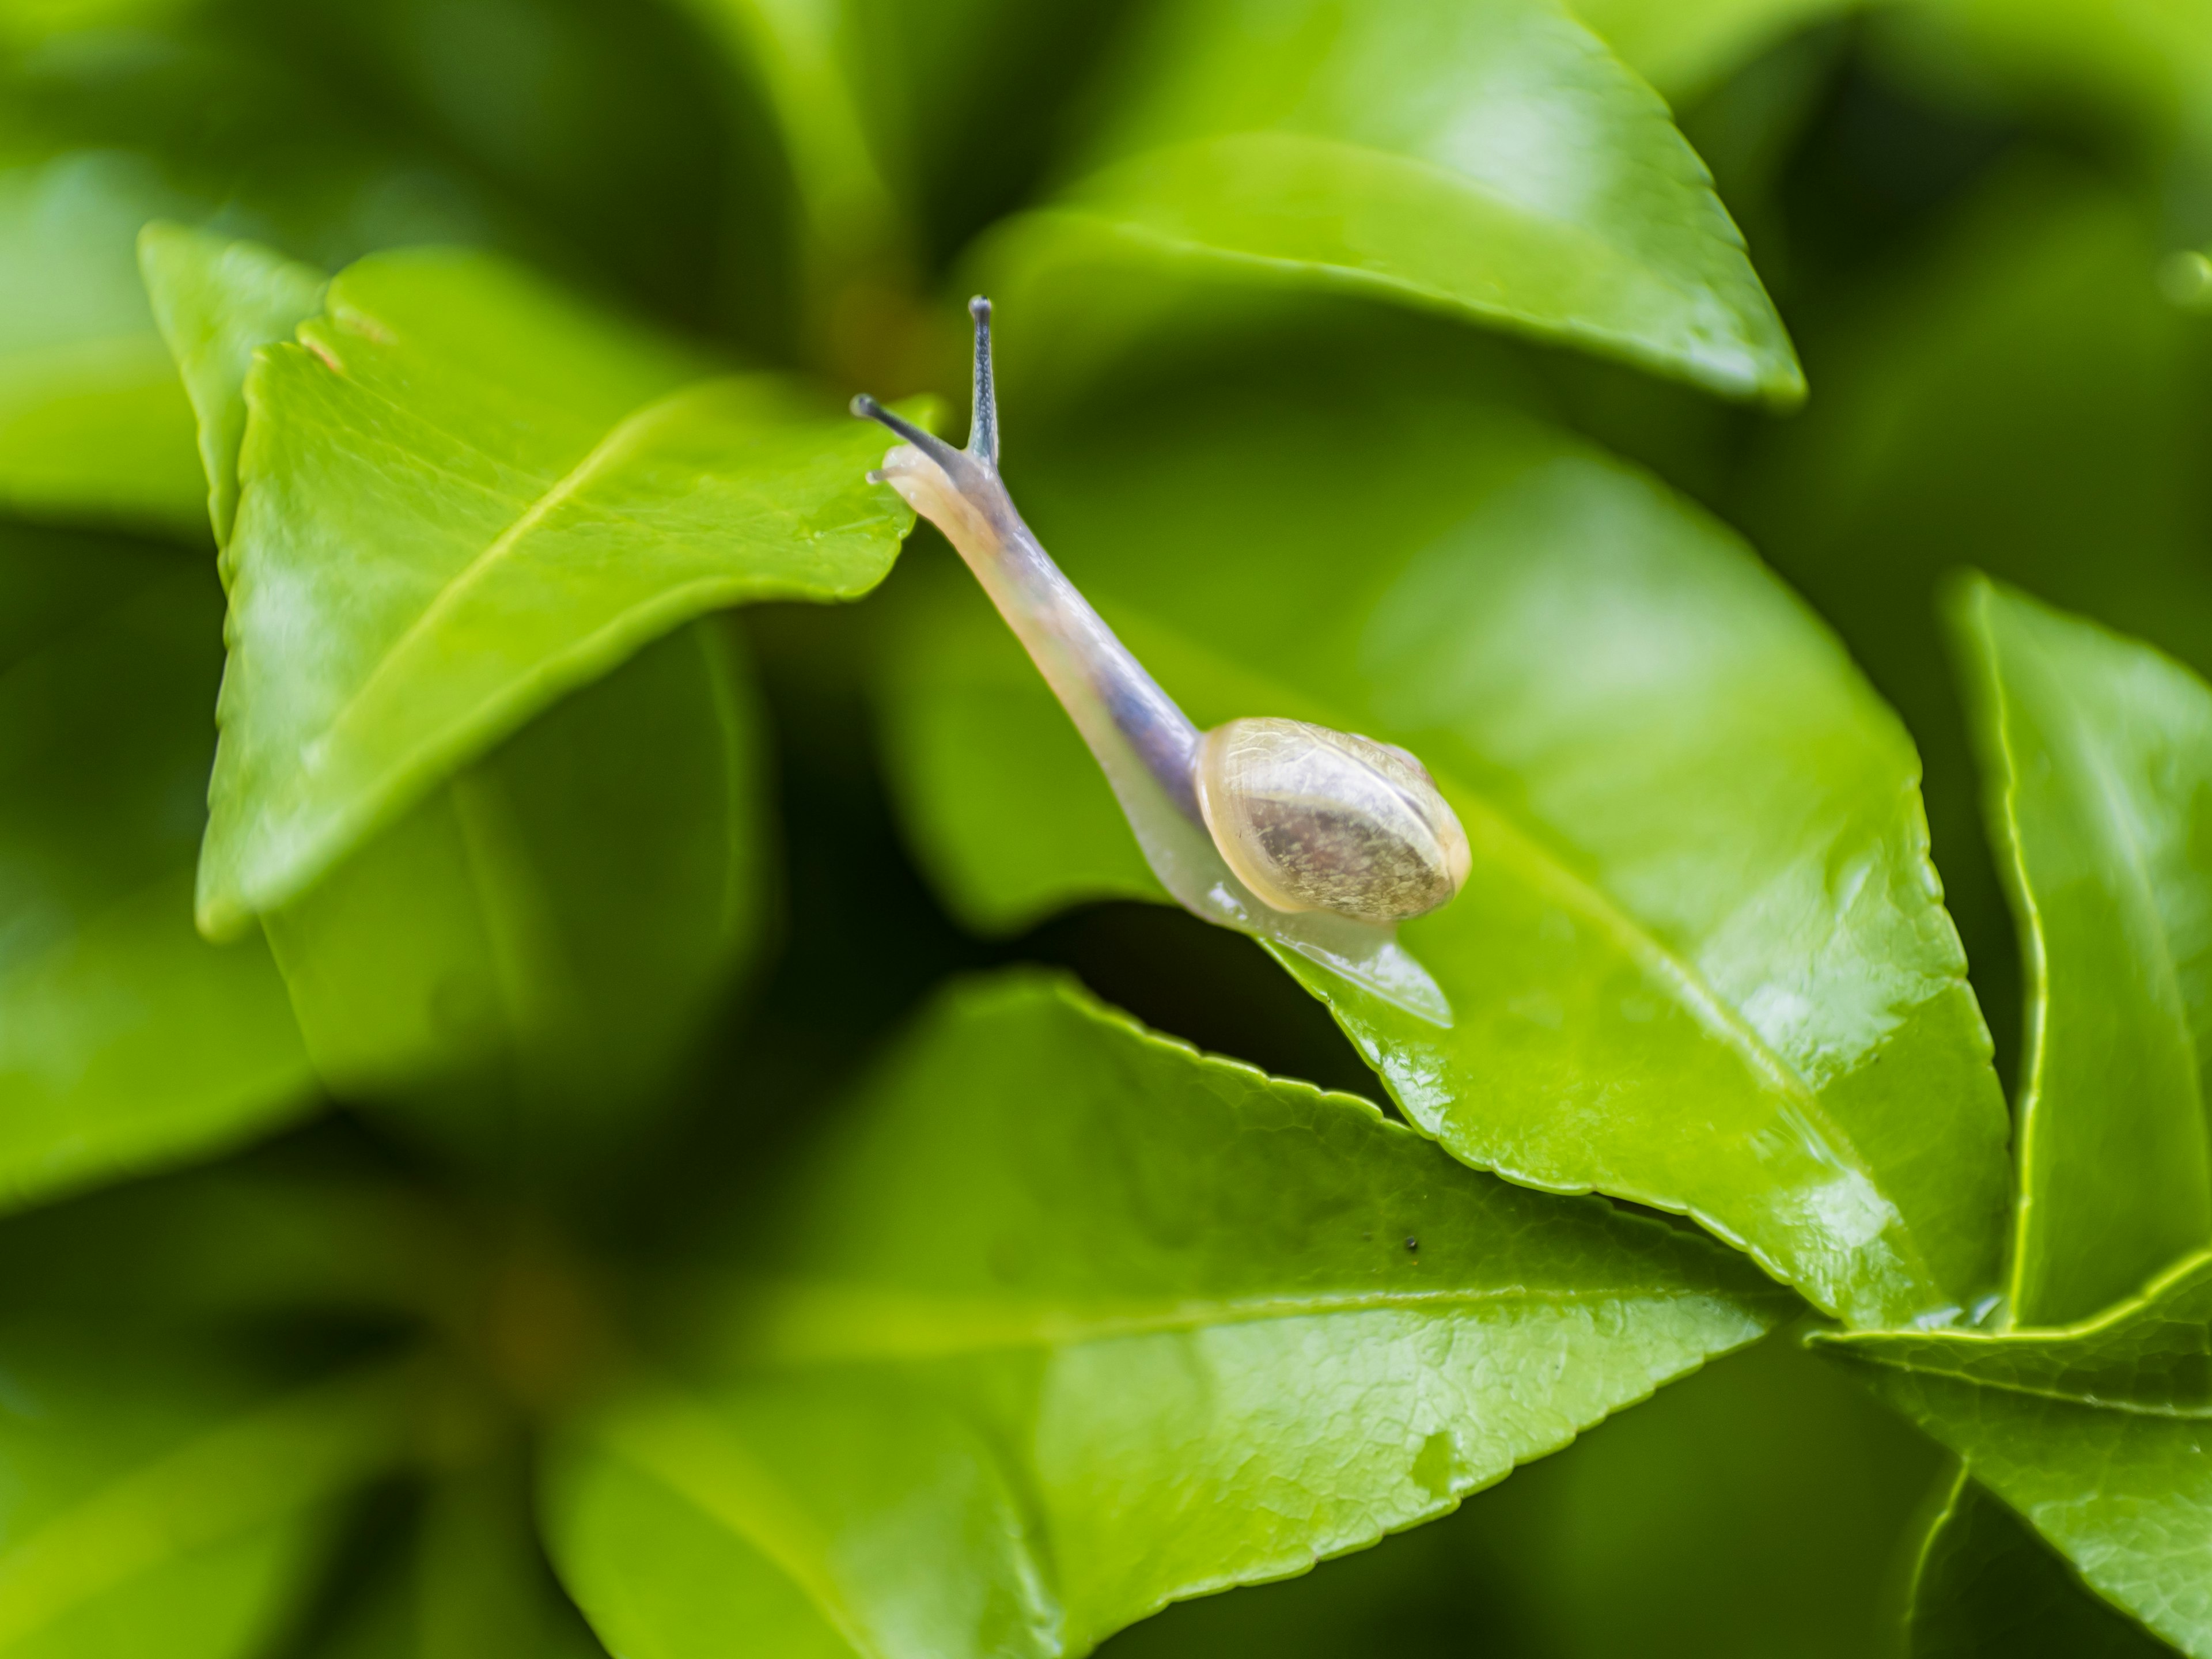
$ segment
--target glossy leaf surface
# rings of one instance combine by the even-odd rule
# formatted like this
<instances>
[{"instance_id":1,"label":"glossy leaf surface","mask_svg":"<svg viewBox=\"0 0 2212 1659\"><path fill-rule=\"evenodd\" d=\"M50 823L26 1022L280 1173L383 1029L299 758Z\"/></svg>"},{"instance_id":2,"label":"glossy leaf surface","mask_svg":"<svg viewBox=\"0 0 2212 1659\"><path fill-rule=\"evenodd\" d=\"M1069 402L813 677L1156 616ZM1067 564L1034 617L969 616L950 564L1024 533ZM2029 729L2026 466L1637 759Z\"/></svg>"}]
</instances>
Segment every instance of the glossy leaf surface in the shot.
<instances>
[{"instance_id":1,"label":"glossy leaf surface","mask_svg":"<svg viewBox=\"0 0 2212 1659\"><path fill-rule=\"evenodd\" d=\"M1962 1470L1949 1478L1948 1495L1923 1544L1916 1566L1906 1629L1906 1651L1911 1659L2145 1659L2171 1651L2083 1588L2066 1565L2031 1528Z\"/></svg>"},{"instance_id":2,"label":"glossy leaf surface","mask_svg":"<svg viewBox=\"0 0 2212 1659\"><path fill-rule=\"evenodd\" d=\"M1334 286L1449 311L1610 354L1728 393L1795 401L1804 385L1785 333L1699 161L1673 126L1664 105L1573 20L1544 0L1383 0L1356 6L1342 0L1178 0L1133 53L1110 116L1043 216L1016 227L994 258L1010 268L1129 255L1215 264L1258 277Z\"/></svg>"},{"instance_id":3,"label":"glossy leaf surface","mask_svg":"<svg viewBox=\"0 0 2212 1659\"><path fill-rule=\"evenodd\" d=\"M1146 665L1202 726L1249 714L1290 715L1401 744L1434 771L1474 842L1474 872L1459 898L1401 933L1455 1011L1449 1032L1392 1009L1319 969L1290 965L1336 1016L1413 1121L1463 1160L1550 1190L1600 1190L1692 1215L1835 1313L1873 1324L1971 1303L1995 1284L2005 1126L1982 1028L1927 859L1912 748L1837 647L1726 531L1647 480L1534 425L1462 402L1350 396L1334 416L1304 392L1282 398L1188 392L1139 420L1110 409L1076 441L1024 463L1012 481L1031 524ZM957 581L915 618L884 702L894 769L924 860L963 915L1002 926L1079 898L1139 889L1133 851L1120 856L1109 799L981 599Z\"/></svg>"},{"instance_id":4,"label":"glossy leaf surface","mask_svg":"<svg viewBox=\"0 0 2212 1659\"><path fill-rule=\"evenodd\" d=\"M218 222L231 233L272 238L306 256L338 262L396 240L486 239L506 221L480 197L400 148L348 131L310 88L248 53L143 36L94 34L0 67L0 500L20 512L113 519L198 534L206 489L192 457L193 417L139 283L133 248L141 227L155 217Z\"/></svg>"},{"instance_id":5,"label":"glossy leaf surface","mask_svg":"<svg viewBox=\"0 0 2212 1659\"><path fill-rule=\"evenodd\" d=\"M220 601L211 574L157 550L14 528L0 538L0 1206L228 1146L312 1109L314 1087L280 980L258 939L222 948L204 942L191 927L191 890L212 738L210 717L220 671Z\"/></svg>"},{"instance_id":6,"label":"glossy leaf surface","mask_svg":"<svg viewBox=\"0 0 2212 1659\"><path fill-rule=\"evenodd\" d=\"M2021 921L2028 1010L2019 1115L2019 1184L2010 1292L2013 1318L2026 1325L2070 1324L2120 1301L2181 1256L2212 1243L2212 1118L2208 1118L2204 1066L2212 1061L2212 688L2154 650L2043 606L2011 589L1978 580L1960 592L1954 618L1978 711L1992 835Z\"/></svg>"},{"instance_id":7,"label":"glossy leaf surface","mask_svg":"<svg viewBox=\"0 0 2212 1659\"><path fill-rule=\"evenodd\" d=\"M201 925L219 933L296 896L437 783L554 701L690 617L745 599L855 597L887 570L909 518L893 496L862 478L877 446L855 423L769 375L702 379L701 362L487 256L430 252L374 257L333 279L323 315L301 325L299 343L265 347L248 377L238 523L229 551L232 645L200 891Z\"/></svg>"},{"instance_id":8,"label":"glossy leaf surface","mask_svg":"<svg viewBox=\"0 0 2212 1659\"><path fill-rule=\"evenodd\" d=\"M678 1314L703 1382L639 1386L595 1418L568 1449L550 1498L554 1552L568 1583L613 1650L705 1656L741 1643L796 1653L892 1655L1078 1652L1170 1599L1288 1572L1436 1514L1711 1355L1753 1339L1788 1304L1745 1267L1695 1237L1588 1201L1539 1198L1458 1168L1364 1103L1197 1055L1050 981L1014 975L948 994L863 1087L769 1232L761 1278L714 1313L690 1303Z\"/></svg>"},{"instance_id":9,"label":"glossy leaf surface","mask_svg":"<svg viewBox=\"0 0 2212 1659\"><path fill-rule=\"evenodd\" d=\"M1787 1328L1674 1385L1440 1519L1296 1578L1176 1605L1121 1634L1102 1650L1110 1659L1212 1659L1236 1653L1298 1659L1389 1654L1391 1659L1460 1659L1469 1653L1607 1659L1629 1652L1721 1659L1861 1659L1891 1651L1896 1547L1943 1455L1834 1367L1806 1352Z\"/></svg>"},{"instance_id":10,"label":"glossy leaf surface","mask_svg":"<svg viewBox=\"0 0 2212 1659\"><path fill-rule=\"evenodd\" d=\"M1862 1333L1819 1339L1822 1351L1855 1368L1887 1401L1962 1458L1970 1472L2063 1553L2086 1583L2186 1654L2212 1655L2212 1444L2204 1425L2212 1417L2212 1256L2197 1256L2097 1320L2057 1330L1986 1334Z\"/></svg>"},{"instance_id":11,"label":"glossy leaf surface","mask_svg":"<svg viewBox=\"0 0 2212 1659\"><path fill-rule=\"evenodd\" d=\"M289 1390L275 1389L252 1370L180 1346L62 1334L16 1322L7 1333L10 1393L0 1419L0 1461L9 1490L9 1531L0 1548L0 1653L34 1659L120 1659L155 1650L184 1659L246 1659L262 1651L302 1602L329 1540L331 1504L410 1455L415 1378L409 1370L376 1367Z\"/></svg>"}]
</instances>

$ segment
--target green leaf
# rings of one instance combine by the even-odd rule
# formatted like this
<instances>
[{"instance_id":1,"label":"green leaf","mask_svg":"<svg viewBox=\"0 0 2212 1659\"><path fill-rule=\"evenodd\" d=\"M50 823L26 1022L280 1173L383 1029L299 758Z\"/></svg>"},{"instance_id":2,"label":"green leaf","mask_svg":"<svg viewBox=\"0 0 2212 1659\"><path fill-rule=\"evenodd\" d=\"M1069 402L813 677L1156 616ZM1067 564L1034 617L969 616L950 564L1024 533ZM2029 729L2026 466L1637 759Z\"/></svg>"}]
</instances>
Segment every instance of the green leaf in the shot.
<instances>
[{"instance_id":1,"label":"green leaf","mask_svg":"<svg viewBox=\"0 0 2212 1659\"><path fill-rule=\"evenodd\" d=\"M1796 402L1804 382L1784 331L1699 161L1672 125L1663 103L1549 0L1178 0L1132 55L1112 118L1083 156L1079 173L1038 216L1017 222L986 260L1007 287L1040 287L1053 267L1141 258L1371 294L1587 347L1730 394Z\"/></svg>"},{"instance_id":2,"label":"green leaf","mask_svg":"<svg viewBox=\"0 0 2212 1659\"><path fill-rule=\"evenodd\" d=\"M316 885L264 917L318 1071L336 1088L361 1096L438 1096L428 1127L477 1153L522 1151L536 1164L603 1152L605 1131L638 1110L684 1055L700 1014L760 933L762 832L757 819L757 723L731 638L702 623L656 644L434 792ZM319 302L322 278L261 248L160 226L145 237L145 270L198 407L218 527L247 414L244 385L253 349L291 329L300 306Z\"/></svg>"},{"instance_id":3,"label":"green leaf","mask_svg":"<svg viewBox=\"0 0 2212 1659\"><path fill-rule=\"evenodd\" d=\"M2027 1043L2018 1111L2019 1187L2011 1273L2011 1317L2026 1325L2070 1324L2123 1299L2179 1258L2212 1243L2212 1121L2208 1121L2203 1066L2212 1063L2212 688L2154 650L2041 605L2012 589L1978 579L1959 592L1954 621L1977 707L1992 841L2013 892L2027 981Z\"/></svg>"},{"instance_id":4,"label":"green leaf","mask_svg":"<svg viewBox=\"0 0 2212 1659\"><path fill-rule=\"evenodd\" d=\"M2054 105L2077 121L2084 112L2135 131L2158 147L2190 144L2201 161L2212 144L2212 124L2202 91L2212 72L2212 6L2201 0L2171 0L2152 6L2116 8L2092 0L1929 0L1909 12L1891 47L1938 91L1986 105L1995 90L2032 109Z\"/></svg>"},{"instance_id":5,"label":"green leaf","mask_svg":"<svg viewBox=\"0 0 2212 1659\"><path fill-rule=\"evenodd\" d=\"M210 222L335 262L399 240L484 239L505 221L436 170L346 130L313 92L235 45L219 50L140 35L97 35L0 66L0 505L30 514L94 517L199 534L206 489L192 454L193 418L141 288L133 251L141 226L155 217Z\"/></svg>"},{"instance_id":6,"label":"green leaf","mask_svg":"<svg viewBox=\"0 0 2212 1659\"><path fill-rule=\"evenodd\" d=\"M0 532L0 1207L227 1147L300 1116L314 1105L312 1078L276 974L259 940L213 947L191 927L191 885L213 733L209 720L220 669L220 599L210 574L153 550L13 528Z\"/></svg>"},{"instance_id":7,"label":"green leaf","mask_svg":"<svg viewBox=\"0 0 2212 1659\"><path fill-rule=\"evenodd\" d=\"M1570 10L1635 71L1676 104L1697 98L1792 33L1838 13L1856 9L1856 0L1570 0Z\"/></svg>"},{"instance_id":8,"label":"green leaf","mask_svg":"<svg viewBox=\"0 0 2212 1659\"><path fill-rule=\"evenodd\" d=\"M538 1547L521 1470L501 1461L448 1473L431 1486L404 1547L358 1577L334 1629L312 1649L312 1659L480 1659L495 1653L520 1659L605 1659L603 1651L551 1580Z\"/></svg>"},{"instance_id":9,"label":"green leaf","mask_svg":"<svg viewBox=\"0 0 2212 1659\"><path fill-rule=\"evenodd\" d=\"M693 616L745 599L854 598L887 571L911 514L862 475L879 445L858 424L772 375L701 378L701 362L488 255L421 252L372 258L338 275L297 343L264 346L248 377L238 520L228 553L232 641L200 890L201 926L219 935L296 897L437 785L554 702Z\"/></svg>"},{"instance_id":10,"label":"green leaf","mask_svg":"<svg viewBox=\"0 0 2212 1659\"><path fill-rule=\"evenodd\" d=\"M1946 1497L1922 1545L1916 1568L1907 1623L1907 1651L1912 1659L2152 1659L2170 1650L2086 1591L2063 1561L2014 1515L1961 1470L1946 1478Z\"/></svg>"},{"instance_id":11,"label":"green leaf","mask_svg":"<svg viewBox=\"0 0 2212 1659\"><path fill-rule=\"evenodd\" d=\"M9 1389L0 1415L0 1463L9 1496L9 1530L0 1547L0 1653L22 1659L125 1659L155 1650L182 1659L246 1659L263 1651L298 1604L324 1550L334 1502L410 1455L421 1374L410 1366L379 1365L283 1391L251 1370L184 1346L69 1337L17 1322L6 1334Z\"/></svg>"},{"instance_id":12,"label":"green leaf","mask_svg":"<svg viewBox=\"0 0 2212 1659\"><path fill-rule=\"evenodd\" d=\"M254 352L264 344L289 337L299 324L320 311L328 275L260 245L159 221L145 226L137 238L140 271L156 321L191 404L198 427L199 454L207 482L210 515L218 546L228 545L237 507L238 461L248 414L243 390Z\"/></svg>"},{"instance_id":13,"label":"green leaf","mask_svg":"<svg viewBox=\"0 0 2212 1659\"><path fill-rule=\"evenodd\" d=\"M1079 1652L1169 1600L1286 1573L1439 1513L1621 1407L1767 1328L1787 1300L1695 1236L1590 1201L1539 1197L1457 1169L1365 1103L1194 1054L1051 981L1014 975L949 994L864 1086L768 1233L744 1291L672 1310L706 1379L684 1387L641 1382L580 1429L556 1465L548 1506L556 1563L611 1650L671 1656L756 1650L891 1656Z\"/></svg>"},{"instance_id":14,"label":"green leaf","mask_svg":"<svg viewBox=\"0 0 2212 1659\"><path fill-rule=\"evenodd\" d=\"M1118 1636L1102 1650L1111 1659L1208 1659L1246 1654L1297 1659L1388 1655L1392 1659L1458 1659L1488 1653L1557 1659L1616 1659L1626 1654L1697 1656L1700 1659L1863 1659L1889 1652L1896 1547L1943 1456L1936 1447L1783 1330L1706 1368L1465 1504L1455 1515L1320 1566L1312 1575L1177 1605Z\"/></svg>"},{"instance_id":15,"label":"green leaf","mask_svg":"<svg viewBox=\"0 0 2212 1659\"><path fill-rule=\"evenodd\" d=\"M1831 639L1721 526L1642 477L1537 426L1462 400L1332 388L1237 389L1219 373L1214 388L1149 393L1142 416L1108 404L1074 440L1023 461L1014 485L1032 524L1141 659L1201 725L1262 713L1308 719L1406 745L1434 772L1474 841L1474 870L1457 900L1401 932L1455 1011L1444 1031L1298 959L1285 965L1328 1004L1413 1121L1464 1161L1551 1191L1599 1190L1693 1216L1833 1313L1875 1324L1973 1303L1996 1279L2006 1124L1983 1029L1927 856L1911 744ZM883 698L894 775L924 860L960 914L988 926L1137 884L1134 860L1111 854L1110 804L988 606L947 569L948 595L909 618Z\"/></svg>"},{"instance_id":16,"label":"green leaf","mask_svg":"<svg viewBox=\"0 0 2212 1659\"><path fill-rule=\"evenodd\" d=\"M319 1073L341 1093L426 1103L435 1114L422 1125L465 1151L543 1170L603 1153L609 1136L634 1133L685 1057L715 994L760 942L766 915L759 723L733 637L703 621L653 644L601 682L576 694L432 794L304 895L264 916L264 924Z\"/></svg>"},{"instance_id":17,"label":"green leaf","mask_svg":"<svg viewBox=\"0 0 2212 1659\"><path fill-rule=\"evenodd\" d=\"M1995 1334L1850 1333L1815 1339L1822 1352L1854 1367L1884 1399L1964 1460L1970 1473L2062 1551L2088 1586L2188 1655L2212 1654L2212 1254L2191 1258L2144 1292L2094 1320L2058 1330Z\"/></svg>"}]
</instances>

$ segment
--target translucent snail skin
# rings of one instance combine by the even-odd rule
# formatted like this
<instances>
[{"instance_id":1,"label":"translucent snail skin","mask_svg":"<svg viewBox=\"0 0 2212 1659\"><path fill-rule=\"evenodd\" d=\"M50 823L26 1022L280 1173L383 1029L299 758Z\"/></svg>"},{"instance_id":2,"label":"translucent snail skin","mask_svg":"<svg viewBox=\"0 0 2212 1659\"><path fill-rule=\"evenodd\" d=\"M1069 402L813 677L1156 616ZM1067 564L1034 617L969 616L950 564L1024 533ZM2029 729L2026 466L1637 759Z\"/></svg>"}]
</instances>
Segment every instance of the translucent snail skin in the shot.
<instances>
[{"instance_id":1,"label":"translucent snail skin","mask_svg":"<svg viewBox=\"0 0 2212 1659\"><path fill-rule=\"evenodd\" d=\"M1365 738L1280 717L1238 719L1202 733L1149 675L1050 559L1016 510L1000 478L988 301L970 302L975 328L973 408L968 447L958 450L861 395L853 412L878 421L901 437L872 480L888 483L955 546L1038 666L1103 768L1153 871L1179 902L1205 920L1279 942L1425 1018L1449 1024L1449 1008L1431 978L1395 941L1395 924L1447 903L1467 881L1472 856L1463 828L1423 765L1406 750Z\"/></svg>"}]
</instances>

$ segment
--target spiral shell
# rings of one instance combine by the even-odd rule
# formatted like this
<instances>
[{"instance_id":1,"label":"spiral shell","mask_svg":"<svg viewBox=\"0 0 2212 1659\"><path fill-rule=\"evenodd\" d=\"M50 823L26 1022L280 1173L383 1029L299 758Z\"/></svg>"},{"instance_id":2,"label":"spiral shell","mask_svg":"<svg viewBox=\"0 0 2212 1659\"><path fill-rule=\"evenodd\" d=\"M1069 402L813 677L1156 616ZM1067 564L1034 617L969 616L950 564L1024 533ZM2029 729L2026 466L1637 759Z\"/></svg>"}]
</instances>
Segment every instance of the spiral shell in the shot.
<instances>
[{"instance_id":1,"label":"spiral shell","mask_svg":"<svg viewBox=\"0 0 2212 1659\"><path fill-rule=\"evenodd\" d=\"M1287 718L1234 720L1204 734L1198 755L1196 793L1208 831L1230 868L1265 903L1280 911L1325 910L1375 923L1391 923L1430 911L1452 898L1468 877L1472 858L1465 832L1425 768L1407 751L1362 737Z\"/></svg>"}]
</instances>

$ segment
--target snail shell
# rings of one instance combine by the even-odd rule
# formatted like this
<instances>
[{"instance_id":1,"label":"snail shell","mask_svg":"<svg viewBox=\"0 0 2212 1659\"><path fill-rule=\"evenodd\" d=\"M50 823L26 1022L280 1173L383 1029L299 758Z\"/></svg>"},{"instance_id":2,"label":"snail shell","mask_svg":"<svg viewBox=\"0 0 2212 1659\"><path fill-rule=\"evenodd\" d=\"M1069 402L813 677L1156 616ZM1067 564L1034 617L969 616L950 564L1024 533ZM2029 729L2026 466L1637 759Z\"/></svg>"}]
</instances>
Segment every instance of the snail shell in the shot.
<instances>
[{"instance_id":1,"label":"snail shell","mask_svg":"<svg viewBox=\"0 0 2212 1659\"><path fill-rule=\"evenodd\" d=\"M1324 910L1376 923L1390 923L1423 914L1449 902L1464 884L1471 866L1470 845L1457 817L1419 762L1402 750L1358 736L1283 717L1235 720L1203 734L1196 761L1196 794L1206 828L1231 870L1266 904L1285 912Z\"/></svg>"}]
</instances>

